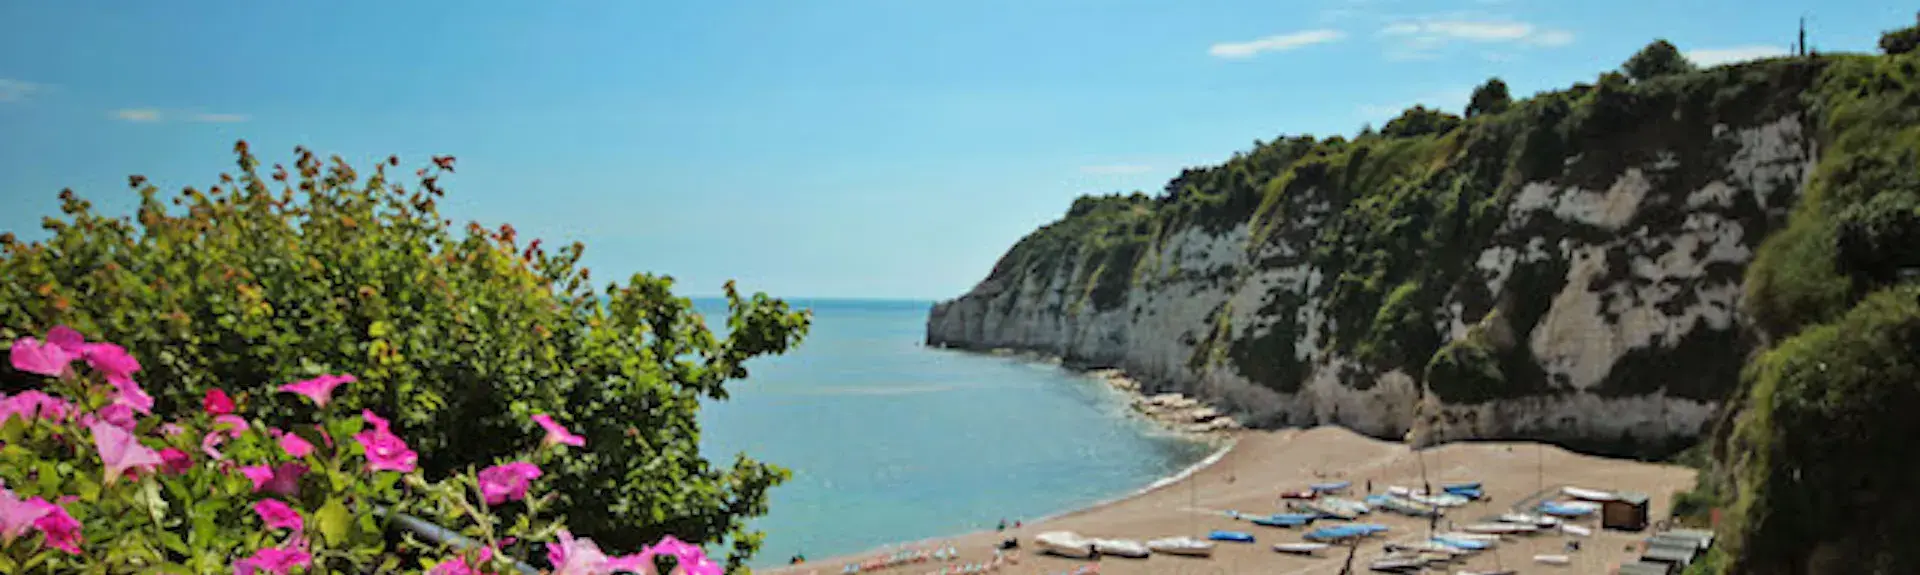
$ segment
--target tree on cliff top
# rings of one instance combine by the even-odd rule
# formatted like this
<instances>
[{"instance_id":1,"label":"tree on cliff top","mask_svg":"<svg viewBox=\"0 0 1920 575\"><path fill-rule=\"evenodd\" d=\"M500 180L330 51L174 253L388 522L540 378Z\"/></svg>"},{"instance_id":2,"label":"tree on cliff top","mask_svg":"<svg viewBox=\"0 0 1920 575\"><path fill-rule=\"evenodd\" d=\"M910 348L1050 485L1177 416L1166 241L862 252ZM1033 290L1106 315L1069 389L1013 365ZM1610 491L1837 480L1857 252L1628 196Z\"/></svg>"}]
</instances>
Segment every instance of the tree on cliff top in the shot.
<instances>
[{"instance_id":1,"label":"tree on cliff top","mask_svg":"<svg viewBox=\"0 0 1920 575\"><path fill-rule=\"evenodd\" d=\"M1879 47L1885 54L1894 55L1910 53L1920 46L1920 13L1916 13L1916 25L1889 31L1883 34L1879 41Z\"/></svg>"},{"instance_id":2,"label":"tree on cliff top","mask_svg":"<svg viewBox=\"0 0 1920 575\"><path fill-rule=\"evenodd\" d=\"M1657 39L1626 60L1621 69L1634 81L1644 81L1658 77L1688 72L1694 67L1677 48L1665 39Z\"/></svg>"},{"instance_id":3,"label":"tree on cliff top","mask_svg":"<svg viewBox=\"0 0 1920 575\"><path fill-rule=\"evenodd\" d=\"M1498 113L1506 110L1511 105L1512 101L1507 84L1496 76L1475 89L1465 110L1466 118L1474 118L1481 115Z\"/></svg>"},{"instance_id":4,"label":"tree on cliff top","mask_svg":"<svg viewBox=\"0 0 1920 575\"><path fill-rule=\"evenodd\" d=\"M768 490L789 476L785 470L740 456L728 468L711 464L699 451L698 412L702 398L725 399L725 382L747 376L747 359L785 352L805 335L810 317L762 294L741 298L728 283L728 335L717 338L687 299L673 296L671 278L640 275L593 290L578 242L548 253L537 240L521 246L511 225L488 231L473 223L458 235L435 209L454 158L437 156L412 190L387 178L391 157L365 178L335 156L328 166L302 148L291 172L277 165L269 178L243 142L236 146L239 170L205 191L187 188L166 204L157 188L138 175L129 179L141 202L134 219L101 216L70 190L61 194L64 217L43 220L52 238L31 244L0 235L0 339L11 340L63 324L123 345L143 363L142 377L163 410L193 410L209 387L239 391L242 412L272 419L299 416L283 403L257 399L284 383L328 373L353 373L361 379L333 399L349 410L371 408L391 415L394 432L416 439L421 464L431 476L490 463L541 437L528 416L544 412L587 438L581 455L548 470L559 498L554 504L573 529L620 549L634 549L667 533L704 544L733 543L729 564L740 565L758 548L760 537L745 521L766 511ZM0 390L29 386L23 373L0 367Z\"/></svg>"}]
</instances>

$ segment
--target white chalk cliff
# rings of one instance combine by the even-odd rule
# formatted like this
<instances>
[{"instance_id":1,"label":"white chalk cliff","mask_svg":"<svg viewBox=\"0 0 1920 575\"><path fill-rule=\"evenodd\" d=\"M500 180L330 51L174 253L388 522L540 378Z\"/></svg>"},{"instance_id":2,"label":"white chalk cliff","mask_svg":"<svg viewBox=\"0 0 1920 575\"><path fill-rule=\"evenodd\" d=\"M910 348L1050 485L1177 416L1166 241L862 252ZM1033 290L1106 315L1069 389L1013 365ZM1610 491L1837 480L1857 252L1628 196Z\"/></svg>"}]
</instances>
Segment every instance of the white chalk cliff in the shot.
<instances>
[{"instance_id":1,"label":"white chalk cliff","mask_svg":"<svg viewBox=\"0 0 1920 575\"><path fill-rule=\"evenodd\" d=\"M1699 128L1706 136L1665 142L1656 134L1633 135L1634 151L1609 153L1605 163L1573 144L1564 162L1588 175L1520 182L1495 207L1498 225L1466 243L1470 250L1434 266L1444 285L1424 287L1438 299L1421 305L1436 345L1454 344L1477 331L1478 344L1522 363L1502 363L1509 386L1492 397L1453 401L1424 378L1429 353L1394 361L1363 361L1333 342L1342 311L1329 297L1342 272L1318 265L1326 225L1354 206L1355 195L1290 192L1276 205L1222 223L1163 216L1113 301L1101 307L1087 301L1109 262L1085 256L1092 248L1066 247L1068 255L1028 269L999 269L969 292L932 308L927 327L928 344L969 349L1009 348L1055 354L1084 364L1122 368L1154 392L1175 391L1202 398L1257 426L1340 424L1375 436L1397 438L1416 428L1429 438L1517 437L1659 444L1702 434L1752 344L1743 333L1741 274L1765 235L1784 220L1815 158L1797 113ZM1379 302L1350 317L1388 317Z\"/></svg>"}]
</instances>

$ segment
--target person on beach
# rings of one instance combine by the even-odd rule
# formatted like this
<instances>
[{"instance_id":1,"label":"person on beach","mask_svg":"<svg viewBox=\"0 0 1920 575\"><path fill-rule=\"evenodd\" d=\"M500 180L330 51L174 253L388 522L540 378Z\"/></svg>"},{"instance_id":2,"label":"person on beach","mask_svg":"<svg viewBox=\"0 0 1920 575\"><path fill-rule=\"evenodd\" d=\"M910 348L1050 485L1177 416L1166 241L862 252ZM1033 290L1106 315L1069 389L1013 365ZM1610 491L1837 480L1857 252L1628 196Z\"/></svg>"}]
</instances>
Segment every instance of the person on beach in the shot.
<instances>
[{"instance_id":1,"label":"person on beach","mask_svg":"<svg viewBox=\"0 0 1920 575\"><path fill-rule=\"evenodd\" d=\"M1007 528L1007 523L1004 518L1000 520L996 531L1004 532Z\"/></svg>"}]
</instances>

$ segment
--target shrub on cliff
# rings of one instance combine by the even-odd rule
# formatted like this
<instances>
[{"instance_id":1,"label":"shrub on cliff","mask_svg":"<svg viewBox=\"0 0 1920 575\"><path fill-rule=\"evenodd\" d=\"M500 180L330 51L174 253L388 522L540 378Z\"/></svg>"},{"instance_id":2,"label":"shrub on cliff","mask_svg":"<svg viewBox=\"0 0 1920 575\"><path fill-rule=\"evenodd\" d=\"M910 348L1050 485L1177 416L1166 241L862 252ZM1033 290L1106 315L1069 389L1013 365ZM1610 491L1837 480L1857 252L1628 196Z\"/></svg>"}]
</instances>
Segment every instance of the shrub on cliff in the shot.
<instances>
[{"instance_id":1,"label":"shrub on cliff","mask_svg":"<svg viewBox=\"0 0 1920 575\"><path fill-rule=\"evenodd\" d=\"M701 397L726 398L724 382L746 376L745 360L786 350L804 335L809 317L762 295L742 299L728 284L730 334L717 339L666 278L638 275L597 292L591 288L578 243L550 253L535 241L521 247L509 225L491 233L473 224L457 235L435 208L454 159L438 157L412 190L388 179L391 157L365 178L336 157L329 167L303 149L290 172L278 166L265 176L243 142L236 147L240 169L205 191L188 188L171 201L185 210L168 210L158 189L137 175L130 179L142 202L132 221L101 216L72 192L62 192L64 218L45 219L51 239L26 245L6 237L0 274L0 336L10 339L63 323L117 342L142 359L161 410L194 405L214 385L231 386L253 418L303 417L282 402L244 400L280 383L331 373L355 373L361 381L334 398L345 409L373 408L391 414L393 432L415 438L423 468L436 476L514 453L535 436L528 416L545 412L587 437L581 456L550 469L558 510L569 515L574 527L616 547L633 548L669 531L701 543L732 539L736 564L756 550L759 536L744 529L746 519L765 512L767 490L787 476L785 470L741 457L729 468L714 468L699 452L697 414ZM21 390L27 383L20 373L0 370L0 388Z\"/></svg>"},{"instance_id":2,"label":"shrub on cliff","mask_svg":"<svg viewBox=\"0 0 1920 575\"><path fill-rule=\"evenodd\" d=\"M1657 39L1646 46L1632 56L1620 68L1634 81L1644 81L1663 76L1685 73L1692 70L1693 66L1677 48L1665 39Z\"/></svg>"},{"instance_id":3,"label":"shrub on cliff","mask_svg":"<svg viewBox=\"0 0 1920 575\"><path fill-rule=\"evenodd\" d=\"M1920 550L1910 544L1920 537L1920 499L1910 493L1920 475L1920 460L1906 456L1911 439L1920 435L1920 420L1911 413L1920 400L1920 289L1912 286L1876 292L1836 322L1815 327L1781 343L1749 367L1750 400L1732 439L1741 454L1734 462L1739 488L1729 516L1735 562L1731 573L1920 573Z\"/></svg>"},{"instance_id":4,"label":"shrub on cliff","mask_svg":"<svg viewBox=\"0 0 1920 575\"><path fill-rule=\"evenodd\" d=\"M1473 118L1486 114L1492 114L1504 111L1511 105L1512 101L1507 84L1499 78L1491 78L1485 83L1476 88L1473 92L1465 112L1466 118Z\"/></svg>"},{"instance_id":5,"label":"shrub on cliff","mask_svg":"<svg viewBox=\"0 0 1920 575\"><path fill-rule=\"evenodd\" d=\"M1907 54L1913 52L1920 47L1920 23L1916 25L1889 31L1883 34L1879 40L1878 45L1884 54L1893 55ZM1920 14L1916 14L1916 22L1920 22Z\"/></svg>"}]
</instances>

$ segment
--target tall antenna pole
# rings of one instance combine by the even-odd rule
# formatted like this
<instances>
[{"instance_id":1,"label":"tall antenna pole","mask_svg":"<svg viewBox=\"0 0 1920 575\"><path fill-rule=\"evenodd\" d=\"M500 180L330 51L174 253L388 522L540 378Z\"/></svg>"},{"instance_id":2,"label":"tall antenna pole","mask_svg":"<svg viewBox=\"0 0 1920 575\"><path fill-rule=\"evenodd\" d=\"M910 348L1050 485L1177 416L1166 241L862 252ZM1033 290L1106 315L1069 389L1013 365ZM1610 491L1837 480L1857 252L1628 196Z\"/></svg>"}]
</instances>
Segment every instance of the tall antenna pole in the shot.
<instances>
[{"instance_id":1,"label":"tall antenna pole","mask_svg":"<svg viewBox=\"0 0 1920 575\"><path fill-rule=\"evenodd\" d=\"M1806 37L1806 18L1803 14L1799 20L1798 40L1795 46L1796 56L1804 56L1807 54Z\"/></svg>"}]
</instances>

